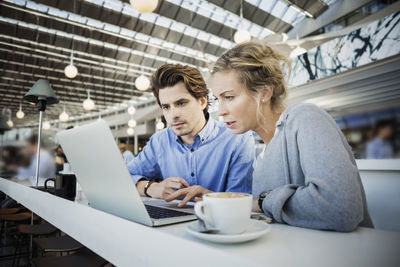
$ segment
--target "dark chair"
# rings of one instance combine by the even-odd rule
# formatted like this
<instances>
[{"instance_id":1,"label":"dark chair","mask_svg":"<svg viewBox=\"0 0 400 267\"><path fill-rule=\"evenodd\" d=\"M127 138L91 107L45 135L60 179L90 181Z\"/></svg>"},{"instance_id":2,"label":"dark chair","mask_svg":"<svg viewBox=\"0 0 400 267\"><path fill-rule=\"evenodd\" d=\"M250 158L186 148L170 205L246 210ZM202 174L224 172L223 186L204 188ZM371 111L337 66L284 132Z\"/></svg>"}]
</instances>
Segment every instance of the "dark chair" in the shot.
<instances>
[{"instance_id":1,"label":"dark chair","mask_svg":"<svg viewBox=\"0 0 400 267\"><path fill-rule=\"evenodd\" d=\"M21 213L10 214L6 214L0 215L0 219L5 221L14 222L19 222L29 220L31 219L31 215L33 215L29 212L19 212Z\"/></svg>"},{"instance_id":2,"label":"dark chair","mask_svg":"<svg viewBox=\"0 0 400 267\"><path fill-rule=\"evenodd\" d=\"M15 207L17 208L1 208L0 211L0 215L6 215L18 213L21 209L20 207Z\"/></svg>"},{"instance_id":3,"label":"dark chair","mask_svg":"<svg viewBox=\"0 0 400 267\"><path fill-rule=\"evenodd\" d=\"M21 249L22 243L24 236L28 236L31 237L36 236L36 237L52 235L58 233L59 231L57 228L52 225L48 223L42 223L40 224L28 224L18 225L17 227L17 231L19 235L17 239L17 246L16 246L14 255L13 260L13 267L16 262L17 267L19 262L19 257L21 253ZM29 251L29 255L32 255L32 251L30 249Z\"/></svg>"},{"instance_id":4,"label":"dark chair","mask_svg":"<svg viewBox=\"0 0 400 267\"><path fill-rule=\"evenodd\" d=\"M30 212L10 213L11 212L15 211L14 208L9 208L11 209L6 209L8 213L4 214L0 214L1 227L0 232L0 237L3 238L3 233L5 238L6 234L8 233L6 232L7 228L7 223L10 223L15 226L16 225L24 223L29 223L31 219L31 215L32 216Z\"/></svg>"},{"instance_id":5,"label":"dark chair","mask_svg":"<svg viewBox=\"0 0 400 267\"><path fill-rule=\"evenodd\" d=\"M75 251L84 246L78 242L74 239L67 235L62 235L64 236L54 237L48 237L34 238L33 241L36 245L38 249L42 251L42 254L51 253L53 252L68 253Z\"/></svg>"}]
</instances>

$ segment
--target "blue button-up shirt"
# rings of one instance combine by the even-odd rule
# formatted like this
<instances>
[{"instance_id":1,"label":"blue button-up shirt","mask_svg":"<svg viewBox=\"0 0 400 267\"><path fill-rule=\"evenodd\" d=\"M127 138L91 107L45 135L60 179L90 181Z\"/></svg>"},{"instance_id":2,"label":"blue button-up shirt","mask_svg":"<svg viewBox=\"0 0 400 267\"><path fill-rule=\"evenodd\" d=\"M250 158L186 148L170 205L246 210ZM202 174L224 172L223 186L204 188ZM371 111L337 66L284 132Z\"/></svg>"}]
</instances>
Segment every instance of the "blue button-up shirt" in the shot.
<instances>
[{"instance_id":1,"label":"blue button-up shirt","mask_svg":"<svg viewBox=\"0 0 400 267\"><path fill-rule=\"evenodd\" d=\"M231 192L242 192L251 193L254 152L254 140L251 133L247 133L239 135L232 134L230 130L226 128L224 123L216 121L210 117L205 126L194 139L193 145L188 145L182 142L178 136L169 128L163 130L153 135L141 153L127 165L133 180L136 184L141 178L152 180L157 178L182 177L191 185L199 185L211 191L220 192L226 191Z\"/></svg>"},{"instance_id":2,"label":"blue button-up shirt","mask_svg":"<svg viewBox=\"0 0 400 267\"><path fill-rule=\"evenodd\" d=\"M384 159L393 158L394 154L393 149L389 141L384 141L377 137L371 141L367 144L366 149L366 158L369 159Z\"/></svg>"}]
</instances>

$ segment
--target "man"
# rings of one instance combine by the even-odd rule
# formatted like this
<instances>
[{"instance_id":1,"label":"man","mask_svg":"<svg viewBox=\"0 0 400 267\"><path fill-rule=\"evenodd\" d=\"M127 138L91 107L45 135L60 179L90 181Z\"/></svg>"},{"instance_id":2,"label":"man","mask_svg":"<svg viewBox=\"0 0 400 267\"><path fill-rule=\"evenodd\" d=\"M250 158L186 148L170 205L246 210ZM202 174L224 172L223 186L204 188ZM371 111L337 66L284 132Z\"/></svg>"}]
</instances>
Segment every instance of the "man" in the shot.
<instances>
[{"instance_id":1,"label":"man","mask_svg":"<svg viewBox=\"0 0 400 267\"><path fill-rule=\"evenodd\" d=\"M27 160L26 164L22 164L24 165L18 169L17 178L20 180L24 180L28 179L30 181L31 185L35 185L36 166L37 146L38 139L37 135L32 135L27 141L26 147L24 148L23 153ZM56 173L56 165L54 159L48 151L43 147L41 147L40 154L39 177L39 186L44 186L44 181L48 178L54 178Z\"/></svg>"},{"instance_id":2,"label":"man","mask_svg":"<svg viewBox=\"0 0 400 267\"><path fill-rule=\"evenodd\" d=\"M382 120L377 123L376 128L376 137L367 144L366 149L366 159L386 159L394 157L394 153L392 145L390 139L393 133L393 123L389 120Z\"/></svg>"},{"instance_id":3,"label":"man","mask_svg":"<svg viewBox=\"0 0 400 267\"><path fill-rule=\"evenodd\" d=\"M190 200L208 192L217 191L246 192L250 194L252 179L252 165L254 158L254 140L250 133L239 135L233 135L222 122L217 122L208 115L208 90L202 76L198 70L188 66L167 64L160 67L154 74L152 78L152 89L169 127L153 135L141 153L127 165L140 194L169 201L179 198L184 198L177 206L182 207ZM162 178L162 182L154 182L158 178Z\"/></svg>"}]
</instances>

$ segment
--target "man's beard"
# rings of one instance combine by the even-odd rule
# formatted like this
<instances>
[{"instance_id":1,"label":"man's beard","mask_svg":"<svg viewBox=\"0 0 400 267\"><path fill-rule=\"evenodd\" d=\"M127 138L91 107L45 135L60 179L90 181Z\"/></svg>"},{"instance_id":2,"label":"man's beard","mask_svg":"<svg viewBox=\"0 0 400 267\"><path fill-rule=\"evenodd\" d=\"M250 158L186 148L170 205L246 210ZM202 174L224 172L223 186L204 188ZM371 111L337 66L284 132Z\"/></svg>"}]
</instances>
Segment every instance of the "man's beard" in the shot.
<instances>
[{"instance_id":1,"label":"man's beard","mask_svg":"<svg viewBox=\"0 0 400 267\"><path fill-rule=\"evenodd\" d=\"M190 134L194 131L192 130L187 130L189 131L179 134L176 135L180 137L182 136L185 136Z\"/></svg>"},{"instance_id":2,"label":"man's beard","mask_svg":"<svg viewBox=\"0 0 400 267\"><path fill-rule=\"evenodd\" d=\"M180 130L182 129L176 129L173 125L178 123L182 123L186 126L189 124L185 121L174 121L171 125L172 130L173 130L178 137L185 136L191 134L193 131L193 129L189 129L182 133L179 132L185 129Z\"/></svg>"}]
</instances>

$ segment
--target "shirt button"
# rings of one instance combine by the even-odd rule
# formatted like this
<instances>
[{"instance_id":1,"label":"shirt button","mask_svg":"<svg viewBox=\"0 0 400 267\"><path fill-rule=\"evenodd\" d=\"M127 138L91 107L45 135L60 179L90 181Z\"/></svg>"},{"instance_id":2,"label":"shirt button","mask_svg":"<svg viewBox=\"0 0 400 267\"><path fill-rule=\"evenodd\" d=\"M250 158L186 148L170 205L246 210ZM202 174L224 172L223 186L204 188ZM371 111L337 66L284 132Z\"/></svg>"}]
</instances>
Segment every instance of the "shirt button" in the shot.
<instances>
[{"instance_id":1,"label":"shirt button","mask_svg":"<svg viewBox=\"0 0 400 267\"><path fill-rule=\"evenodd\" d=\"M204 142L204 138L200 140L202 141L203 142Z\"/></svg>"},{"instance_id":2,"label":"shirt button","mask_svg":"<svg viewBox=\"0 0 400 267\"><path fill-rule=\"evenodd\" d=\"M192 178L194 175L193 171L191 174Z\"/></svg>"},{"instance_id":3,"label":"shirt button","mask_svg":"<svg viewBox=\"0 0 400 267\"><path fill-rule=\"evenodd\" d=\"M191 152L194 152L194 149L192 147Z\"/></svg>"}]
</instances>

